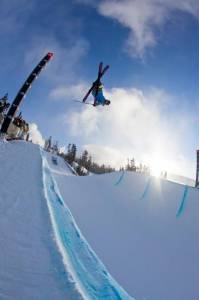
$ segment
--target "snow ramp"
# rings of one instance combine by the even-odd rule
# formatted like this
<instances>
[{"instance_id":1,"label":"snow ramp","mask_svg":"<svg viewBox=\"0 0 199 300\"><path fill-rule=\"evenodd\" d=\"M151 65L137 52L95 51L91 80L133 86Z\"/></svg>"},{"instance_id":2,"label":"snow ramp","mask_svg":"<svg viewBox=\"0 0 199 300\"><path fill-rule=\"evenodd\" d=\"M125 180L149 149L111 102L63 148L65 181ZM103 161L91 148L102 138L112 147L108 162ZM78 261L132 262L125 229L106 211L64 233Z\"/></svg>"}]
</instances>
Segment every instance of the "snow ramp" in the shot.
<instances>
[{"instance_id":1,"label":"snow ramp","mask_svg":"<svg viewBox=\"0 0 199 300\"><path fill-rule=\"evenodd\" d=\"M199 191L194 188L132 172L117 173L79 177L53 174L65 203L71 212L86 240L107 268L110 273L125 290L137 300L192 300L199 299L199 287L198 283L199 273L198 261L199 253Z\"/></svg>"},{"instance_id":2,"label":"snow ramp","mask_svg":"<svg viewBox=\"0 0 199 300\"><path fill-rule=\"evenodd\" d=\"M151 300L176 300L199 299L198 279L199 275L198 261L199 245L199 191L190 187L130 172L118 173L80 177L72 175L71 170L60 157L53 159L51 154L41 151L38 146L28 143L19 141L0 144L0 264L0 299L33 300L58 299L77 300L81 299L114 300L122 299Z\"/></svg>"},{"instance_id":3,"label":"snow ramp","mask_svg":"<svg viewBox=\"0 0 199 300\"><path fill-rule=\"evenodd\" d=\"M54 239L54 235L44 194L42 178L42 161L39 147L30 143L20 142L0 143L0 180L1 184L0 189L0 299L5 300L36 300L73 299L83 299L76 290L75 284L68 275L62 261L62 257L58 251Z\"/></svg>"}]
</instances>

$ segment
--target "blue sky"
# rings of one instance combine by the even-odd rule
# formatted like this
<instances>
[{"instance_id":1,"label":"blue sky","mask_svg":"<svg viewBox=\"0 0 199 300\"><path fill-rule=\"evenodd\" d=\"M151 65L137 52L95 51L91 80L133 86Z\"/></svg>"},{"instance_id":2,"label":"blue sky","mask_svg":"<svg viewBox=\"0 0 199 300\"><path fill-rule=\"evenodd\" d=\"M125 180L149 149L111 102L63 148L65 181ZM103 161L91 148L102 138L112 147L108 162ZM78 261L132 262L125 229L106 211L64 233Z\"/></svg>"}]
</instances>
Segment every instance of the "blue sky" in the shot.
<instances>
[{"instance_id":1,"label":"blue sky","mask_svg":"<svg viewBox=\"0 0 199 300\"><path fill-rule=\"evenodd\" d=\"M36 124L44 139L50 135L62 145L74 142L80 148L87 147L97 161L120 165L127 157L134 156L140 161L160 165L164 169L193 177L195 173L195 151L199 146L198 136L199 124L198 110L199 84L199 4L197 0L156 0L74 0L44 1L18 0L8 1L2 0L0 4L0 37L1 41L0 54L1 71L0 76L2 97L7 91L11 101L33 68L48 51L53 51L56 55L34 84L21 107L24 118L28 121ZM97 68L100 61L112 66L103 79L106 96L113 102L109 108L93 108L73 102L82 98L96 76Z\"/></svg>"}]
</instances>

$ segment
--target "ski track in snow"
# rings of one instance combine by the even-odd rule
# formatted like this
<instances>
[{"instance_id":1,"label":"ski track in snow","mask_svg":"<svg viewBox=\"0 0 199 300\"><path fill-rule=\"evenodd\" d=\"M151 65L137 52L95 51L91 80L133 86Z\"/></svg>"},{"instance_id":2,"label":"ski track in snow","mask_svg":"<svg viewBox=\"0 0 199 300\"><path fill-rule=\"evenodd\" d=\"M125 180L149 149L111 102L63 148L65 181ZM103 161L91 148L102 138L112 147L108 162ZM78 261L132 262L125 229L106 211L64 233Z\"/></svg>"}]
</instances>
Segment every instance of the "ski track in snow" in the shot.
<instances>
[{"instance_id":1,"label":"ski track in snow","mask_svg":"<svg viewBox=\"0 0 199 300\"><path fill-rule=\"evenodd\" d=\"M43 179L45 194L47 200L51 218L58 246L63 258L64 263L71 276L76 284L77 289L83 297L84 299L99 300L107 299L122 300L133 300L116 282L107 271L105 267L90 247L81 233L74 220L71 213L64 203L52 174L45 156L44 152L41 152L43 161Z\"/></svg>"}]
</instances>

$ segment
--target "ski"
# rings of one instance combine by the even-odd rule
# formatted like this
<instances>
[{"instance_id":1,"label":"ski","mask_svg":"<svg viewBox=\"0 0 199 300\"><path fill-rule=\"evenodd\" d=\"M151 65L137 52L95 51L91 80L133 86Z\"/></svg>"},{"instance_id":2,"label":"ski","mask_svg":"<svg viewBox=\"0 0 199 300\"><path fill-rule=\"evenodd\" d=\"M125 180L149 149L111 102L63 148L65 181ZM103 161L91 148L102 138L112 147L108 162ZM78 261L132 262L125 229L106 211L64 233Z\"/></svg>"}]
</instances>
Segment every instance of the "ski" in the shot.
<instances>
[{"instance_id":1,"label":"ski","mask_svg":"<svg viewBox=\"0 0 199 300\"><path fill-rule=\"evenodd\" d=\"M85 102L92 91L94 87L94 83L87 93L83 99L82 102L85 103Z\"/></svg>"},{"instance_id":2,"label":"ski","mask_svg":"<svg viewBox=\"0 0 199 300\"><path fill-rule=\"evenodd\" d=\"M94 104L90 103L83 102L78 100L73 100L74 102L78 102L82 104L90 105L94 106Z\"/></svg>"},{"instance_id":3,"label":"ski","mask_svg":"<svg viewBox=\"0 0 199 300\"><path fill-rule=\"evenodd\" d=\"M85 102L88 97L94 88L95 86L96 81L99 80L100 75L102 72L103 65L102 61L99 65L98 74L97 80L95 81L85 96L82 101Z\"/></svg>"},{"instance_id":4,"label":"ski","mask_svg":"<svg viewBox=\"0 0 199 300\"><path fill-rule=\"evenodd\" d=\"M103 70L101 74L101 78L109 68L111 66L107 65Z\"/></svg>"}]
</instances>

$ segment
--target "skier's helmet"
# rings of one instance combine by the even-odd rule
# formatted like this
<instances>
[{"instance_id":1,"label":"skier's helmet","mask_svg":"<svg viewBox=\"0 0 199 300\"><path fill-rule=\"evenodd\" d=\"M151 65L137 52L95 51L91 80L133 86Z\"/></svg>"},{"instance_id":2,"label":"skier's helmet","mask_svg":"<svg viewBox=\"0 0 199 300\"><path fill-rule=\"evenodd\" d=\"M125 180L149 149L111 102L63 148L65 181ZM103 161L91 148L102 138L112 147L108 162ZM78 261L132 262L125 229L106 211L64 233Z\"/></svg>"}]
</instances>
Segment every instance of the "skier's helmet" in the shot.
<instances>
[{"instance_id":1,"label":"skier's helmet","mask_svg":"<svg viewBox=\"0 0 199 300\"><path fill-rule=\"evenodd\" d=\"M110 105L111 101L109 100L105 100L105 105Z\"/></svg>"}]
</instances>

